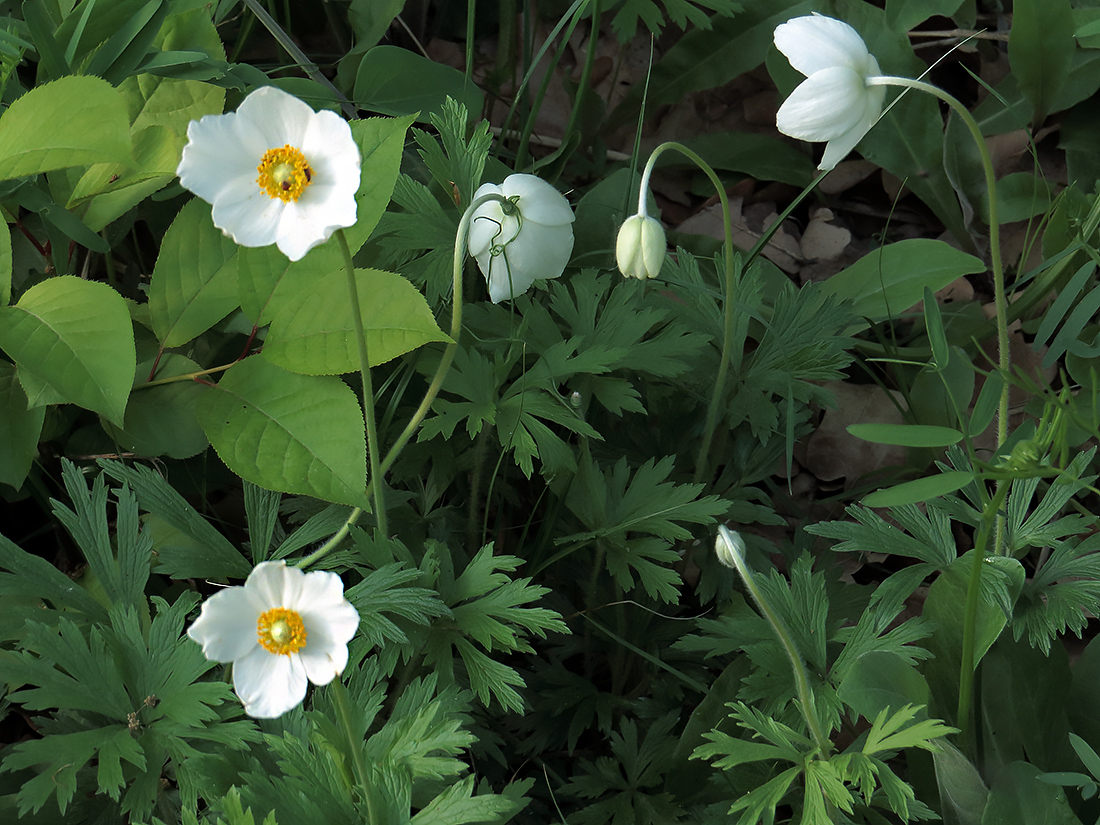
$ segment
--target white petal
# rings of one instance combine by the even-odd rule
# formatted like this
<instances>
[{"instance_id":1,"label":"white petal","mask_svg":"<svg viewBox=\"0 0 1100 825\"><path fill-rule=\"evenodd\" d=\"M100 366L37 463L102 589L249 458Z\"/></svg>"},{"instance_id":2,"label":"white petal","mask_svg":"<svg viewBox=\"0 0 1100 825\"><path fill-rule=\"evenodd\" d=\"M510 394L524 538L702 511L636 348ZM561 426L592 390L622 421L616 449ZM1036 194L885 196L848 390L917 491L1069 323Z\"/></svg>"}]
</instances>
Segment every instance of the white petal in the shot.
<instances>
[{"instance_id":1,"label":"white petal","mask_svg":"<svg viewBox=\"0 0 1100 825\"><path fill-rule=\"evenodd\" d=\"M784 102L776 115L777 130L792 137L809 141L822 141L831 140L848 132L864 117L870 89L864 85L863 79L850 68L838 67L819 71L800 84Z\"/></svg>"},{"instance_id":2,"label":"white petal","mask_svg":"<svg viewBox=\"0 0 1100 825\"><path fill-rule=\"evenodd\" d=\"M315 114L309 123L300 149L310 164L314 174L313 182L304 192L298 203L307 203L316 198L323 192L343 193L348 191L353 197L359 186L361 163L360 152L347 122L331 111L323 110Z\"/></svg>"},{"instance_id":3,"label":"white petal","mask_svg":"<svg viewBox=\"0 0 1100 825\"><path fill-rule=\"evenodd\" d=\"M468 251L470 255L477 257L488 252L490 246L512 237L517 233L518 223L514 216L504 216L500 203L494 201L482 205L476 210L471 218Z\"/></svg>"},{"instance_id":4,"label":"white petal","mask_svg":"<svg viewBox=\"0 0 1100 825\"><path fill-rule=\"evenodd\" d=\"M292 261L300 260L308 251L328 240L336 229L350 226L355 223L357 206L352 192L344 192L320 202L304 204L301 198L297 203L288 203L281 214L277 236L277 247Z\"/></svg>"},{"instance_id":5,"label":"white petal","mask_svg":"<svg viewBox=\"0 0 1100 825\"><path fill-rule=\"evenodd\" d=\"M248 656L234 662L233 669L234 688L248 715L258 718L275 718L290 710L303 701L307 686L307 678L305 668L297 655L283 655L271 654L258 646Z\"/></svg>"},{"instance_id":6,"label":"white petal","mask_svg":"<svg viewBox=\"0 0 1100 825\"><path fill-rule=\"evenodd\" d=\"M243 180L250 180L256 189L257 168L262 156L241 143L237 135L236 114L208 115L198 120L191 121L188 127L188 142L185 146L177 169L182 185L209 203L213 203L229 187L237 185Z\"/></svg>"},{"instance_id":7,"label":"white petal","mask_svg":"<svg viewBox=\"0 0 1100 825\"><path fill-rule=\"evenodd\" d=\"M296 567L288 567L282 560L273 562L262 562L255 567L246 582L245 587L253 590L260 602L270 608L277 607L286 607L293 609L292 605L298 605L306 573Z\"/></svg>"},{"instance_id":8,"label":"white petal","mask_svg":"<svg viewBox=\"0 0 1100 825\"><path fill-rule=\"evenodd\" d=\"M258 645L257 620L264 609L254 601L244 587L235 586L226 588L215 594L204 602L199 616L187 631L188 636L202 646L202 652L207 659L220 662L229 662L242 658Z\"/></svg>"},{"instance_id":9,"label":"white petal","mask_svg":"<svg viewBox=\"0 0 1100 825\"><path fill-rule=\"evenodd\" d=\"M506 178L500 188L508 198L519 196L518 207L525 220L532 220L544 225L551 226L572 223L576 217L564 196L554 187L537 176L526 174L515 174Z\"/></svg>"},{"instance_id":10,"label":"white petal","mask_svg":"<svg viewBox=\"0 0 1100 825\"><path fill-rule=\"evenodd\" d=\"M231 193L237 197L226 197L213 201L212 219L215 225L241 246L252 247L268 246L276 241L280 220L286 205L280 200L270 198L255 186L243 198L239 190Z\"/></svg>"},{"instance_id":11,"label":"white petal","mask_svg":"<svg viewBox=\"0 0 1100 825\"><path fill-rule=\"evenodd\" d=\"M531 274L532 280L558 278L563 272L570 259L574 243L572 226L568 224L552 226L545 226L525 220L519 239L507 248L511 265Z\"/></svg>"},{"instance_id":12,"label":"white petal","mask_svg":"<svg viewBox=\"0 0 1100 825\"><path fill-rule=\"evenodd\" d=\"M818 168L822 170L831 170L849 154L875 123L880 115L885 94L885 89L881 87L870 87L868 100L864 115L848 132L829 141Z\"/></svg>"},{"instance_id":13,"label":"white petal","mask_svg":"<svg viewBox=\"0 0 1100 825\"><path fill-rule=\"evenodd\" d=\"M774 33L774 44L788 59L793 68L807 76L827 68L846 67L862 72L869 53L863 40L854 28L840 20L816 14L792 19L778 26Z\"/></svg>"},{"instance_id":14,"label":"white petal","mask_svg":"<svg viewBox=\"0 0 1100 825\"><path fill-rule=\"evenodd\" d=\"M298 98L272 86L264 86L250 93L241 103L237 110L238 117L252 125L263 135L267 149L281 147L286 144L301 149L310 121L316 114L310 106Z\"/></svg>"},{"instance_id":15,"label":"white petal","mask_svg":"<svg viewBox=\"0 0 1100 825\"><path fill-rule=\"evenodd\" d=\"M303 610L302 617L307 636L307 644L299 653L309 680L318 685L328 684L333 678L342 672L347 663L348 655L347 644L358 628L359 617L353 606L341 598L341 602L321 610Z\"/></svg>"}]
</instances>

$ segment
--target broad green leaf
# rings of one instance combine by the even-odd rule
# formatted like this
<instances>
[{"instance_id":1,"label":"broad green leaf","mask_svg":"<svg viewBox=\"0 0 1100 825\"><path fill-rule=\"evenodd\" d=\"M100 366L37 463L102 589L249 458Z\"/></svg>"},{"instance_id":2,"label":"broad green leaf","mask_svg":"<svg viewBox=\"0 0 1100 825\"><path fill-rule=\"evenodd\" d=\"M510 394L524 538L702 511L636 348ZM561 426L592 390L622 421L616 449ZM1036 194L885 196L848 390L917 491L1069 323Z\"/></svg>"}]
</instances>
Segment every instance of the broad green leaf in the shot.
<instances>
[{"instance_id":1,"label":"broad green leaf","mask_svg":"<svg viewBox=\"0 0 1100 825\"><path fill-rule=\"evenodd\" d=\"M1063 790L1042 780L1040 768L1026 761L1015 761L999 769L988 797L981 820L982 825L1077 825L1081 822L1071 809Z\"/></svg>"},{"instance_id":2,"label":"broad green leaf","mask_svg":"<svg viewBox=\"0 0 1100 825\"><path fill-rule=\"evenodd\" d=\"M103 162L132 163L132 146L129 131L129 119L124 101L118 91L104 80L89 76L69 76L40 86L18 98L0 118L0 179L9 179L67 167Z\"/></svg>"},{"instance_id":3,"label":"broad green leaf","mask_svg":"<svg viewBox=\"0 0 1100 825\"><path fill-rule=\"evenodd\" d=\"M415 117L411 115L403 118L373 118L351 122L350 127L361 154L361 181L356 195L357 209L356 224L344 230L353 255L366 242L389 204L400 169L406 134Z\"/></svg>"},{"instance_id":4,"label":"broad green leaf","mask_svg":"<svg viewBox=\"0 0 1100 825\"><path fill-rule=\"evenodd\" d=\"M871 423L853 424L847 427L848 432L857 438L874 443L922 448L944 447L957 443L963 439L963 434L951 428L923 425L902 425Z\"/></svg>"},{"instance_id":5,"label":"broad green leaf","mask_svg":"<svg viewBox=\"0 0 1100 825\"><path fill-rule=\"evenodd\" d=\"M7 362L0 362L0 421L4 422L4 437L0 439L0 482L18 489L25 479L37 450L37 446L42 428L45 411L42 407L28 409L27 396L17 377L15 368Z\"/></svg>"},{"instance_id":6,"label":"broad green leaf","mask_svg":"<svg viewBox=\"0 0 1100 825\"><path fill-rule=\"evenodd\" d=\"M10 302L11 296L13 263L10 230L5 222L0 222L0 271L0 306L6 305Z\"/></svg>"},{"instance_id":7,"label":"broad green leaf","mask_svg":"<svg viewBox=\"0 0 1100 825\"><path fill-rule=\"evenodd\" d=\"M887 24L896 31L908 32L929 18L935 16L951 17L962 4L963 0L886 0L886 16Z\"/></svg>"},{"instance_id":8,"label":"broad green leaf","mask_svg":"<svg viewBox=\"0 0 1100 825\"><path fill-rule=\"evenodd\" d=\"M70 276L62 276L44 280L27 291L13 307L0 307L0 347L14 360L20 371L24 371L48 386L68 401L103 415L115 424L121 425L134 374L136 359L133 331L126 303L118 293L107 285Z\"/></svg>"},{"instance_id":9,"label":"broad green leaf","mask_svg":"<svg viewBox=\"0 0 1100 825\"><path fill-rule=\"evenodd\" d=\"M360 367L358 348L346 273L338 270L317 280L298 304L289 304L274 318L262 354L270 361L294 372L315 375L330 375L357 371ZM357 269L355 273L360 304L359 309L364 327L371 366L379 365L429 342L451 340L439 328L423 295L408 281L398 274L376 270Z\"/></svg>"},{"instance_id":10,"label":"broad green leaf","mask_svg":"<svg viewBox=\"0 0 1100 825\"><path fill-rule=\"evenodd\" d=\"M896 711L907 705L926 705L929 701L929 689L926 680L912 664L896 653L885 650L872 650L858 657L848 674L838 688L838 697L866 719L872 720L880 713L890 708ZM923 711L916 718L925 718Z\"/></svg>"},{"instance_id":11,"label":"broad green leaf","mask_svg":"<svg viewBox=\"0 0 1100 825\"><path fill-rule=\"evenodd\" d=\"M1037 128L1053 109L1054 102L1069 77L1076 45L1074 37L1075 28L1069 0L1015 0L1008 49L1010 65L1021 91L1032 107L1031 123Z\"/></svg>"},{"instance_id":12,"label":"broad green leaf","mask_svg":"<svg viewBox=\"0 0 1100 825\"><path fill-rule=\"evenodd\" d=\"M297 262L291 262L274 245L257 248L241 248L238 253L238 268L239 302L246 316L258 326L267 325L282 309L298 304L303 296L308 296L319 279L330 273L343 270L344 264L340 250L335 243L327 243L313 249Z\"/></svg>"},{"instance_id":13,"label":"broad green leaf","mask_svg":"<svg viewBox=\"0 0 1100 825\"><path fill-rule=\"evenodd\" d=\"M394 20L401 12L407 0L352 0L348 13L348 22L355 35L357 48L368 48L378 43Z\"/></svg>"},{"instance_id":14,"label":"broad green leaf","mask_svg":"<svg viewBox=\"0 0 1100 825\"><path fill-rule=\"evenodd\" d=\"M182 208L165 235L149 284L149 304L154 331L165 348L175 347L188 343L238 307L237 259L237 245L214 226L211 217L211 206L195 197Z\"/></svg>"},{"instance_id":15,"label":"broad green leaf","mask_svg":"<svg viewBox=\"0 0 1100 825\"><path fill-rule=\"evenodd\" d=\"M800 187L807 186L815 174L813 164L807 155L784 140L768 135L739 132L720 132L692 137L682 141L684 145L700 154L713 168L743 173L757 180L779 181ZM662 166L681 165L685 166L692 163L675 153L667 153L662 158Z\"/></svg>"},{"instance_id":16,"label":"broad green leaf","mask_svg":"<svg viewBox=\"0 0 1100 825\"><path fill-rule=\"evenodd\" d=\"M361 108L388 115L405 115L418 113L418 119L426 122L430 113L440 113L447 95L461 102L471 111L481 111L483 93L473 82L467 80L463 73L452 67L432 61L415 52L394 46L380 45L372 48L364 55L359 67L354 86L353 97Z\"/></svg>"},{"instance_id":17,"label":"broad green leaf","mask_svg":"<svg viewBox=\"0 0 1100 825\"><path fill-rule=\"evenodd\" d=\"M122 446L141 456L167 456L178 459L188 458L202 451L209 443L197 420L195 406L205 390L204 386L190 379L161 384L144 389L152 363L150 359L138 365L134 388L128 404L123 428L112 428L112 433ZM173 353L166 353L160 359L154 380L159 381L174 376L201 371L202 367L186 357Z\"/></svg>"},{"instance_id":18,"label":"broad green leaf","mask_svg":"<svg viewBox=\"0 0 1100 825\"><path fill-rule=\"evenodd\" d=\"M940 241L928 239L908 239L891 244L869 253L855 263L830 278L821 285L823 292L854 301L853 314L876 320L899 316L921 300L925 286L935 292L960 277L985 271L983 262Z\"/></svg>"},{"instance_id":19,"label":"broad green leaf","mask_svg":"<svg viewBox=\"0 0 1100 825\"><path fill-rule=\"evenodd\" d=\"M256 485L281 492L308 495L330 502L366 507L366 449L362 412L352 390L336 377L304 376L288 372L260 357L251 357L231 367L197 405L199 421L220 457L233 472Z\"/></svg>"},{"instance_id":20,"label":"broad green leaf","mask_svg":"<svg viewBox=\"0 0 1100 825\"><path fill-rule=\"evenodd\" d=\"M989 792L976 768L953 744L941 740L939 751L933 752L933 760L940 797L941 806L944 810L945 821L962 825L980 825Z\"/></svg>"},{"instance_id":21,"label":"broad green leaf","mask_svg":"<svg viewBox=\"0 0 1100 825\"><path fill-rule=\"evenodd\" d=\"M921 502L956 491L974 480L974 473L962 471L950 471L906 482L893 487L876 491L864 497L860 502L867 507L893 507Z\"/></svg>"}]
</instances>

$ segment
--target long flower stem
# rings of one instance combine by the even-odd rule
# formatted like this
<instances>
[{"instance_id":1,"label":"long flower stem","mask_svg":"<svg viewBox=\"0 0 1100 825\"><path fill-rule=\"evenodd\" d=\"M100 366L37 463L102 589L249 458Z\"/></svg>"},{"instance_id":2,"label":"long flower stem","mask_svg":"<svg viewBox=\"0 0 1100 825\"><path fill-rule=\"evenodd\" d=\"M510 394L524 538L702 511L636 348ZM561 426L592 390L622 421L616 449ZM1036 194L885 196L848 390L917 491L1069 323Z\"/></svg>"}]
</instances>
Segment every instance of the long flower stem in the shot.
<instances>
[{"instance_id":1,"label":"long flower stem","mask_svg":"<svg viewBox=\"0 0 1100 825\"><path fill-rule=\"evenodd\" d=\"M717 541L725 543L728 554L758 608L773 629L790 661L800 706L811 735L822 757L827 759L831 751L831 743L826 735L818 717L805 665L789 632L781 618L776 614L757 586L736 541L725 526L721 524Z\"/></svg>"},{"instance_id":2,"label":"long flower stem","mask_svg":"<svg viewBox=\"0 0 1100 825\"><path fill-rule=\"evenodd\" d=\"M474 213L485 203L497 201L510 206L511 202L500 194L492 193L476 198L468 207L462 217L456 235L453 259L453 300L450 336L451 340L445 347L443 355L421 403L404 429L381 462L381 472L386 473L426 416L446 377L456 352L462 328L462 276L470 230Z\"/></svg>"},{"instance_id":3,"label":"long flower stem","mask_svg":"<svg viewBox=\"0 0 1100 825\"><path fill-rule=\"evenodd\" d=\"M382 537L388 537L388 528L384 496L383 472L380 465L380 447L378 438L368 349L362 317L353 260L343 229L338 229L336 233L344 259L349 288L349 294L352 306L352 315L356 334L362 382L362 395L363 411L367 437L370 467L370 485L373 495L377 528Z\"/></svg>"},{"instance_id":4,"label":"long flower stem","mask_svg":"<svg viewBox=\"0 0 1100 825\"><path fill-rule=\"evenodd\" d=\"M646 205L649 181L657 160L665 151L675 150L696 164L708 177L714 185L722 207L724 235L724 305L723 342L721 350L719 367L708 409L703 437L697 459L694 479L697 484L705 475L710 447L715 429L729 365L734 331L734 315L737 278L729 202L724 186L710 165L694 151L676 142L666 142L655 148L649 157L641 179L639 191L638 214L647 214Z\"/></svg>"}]
</instances>

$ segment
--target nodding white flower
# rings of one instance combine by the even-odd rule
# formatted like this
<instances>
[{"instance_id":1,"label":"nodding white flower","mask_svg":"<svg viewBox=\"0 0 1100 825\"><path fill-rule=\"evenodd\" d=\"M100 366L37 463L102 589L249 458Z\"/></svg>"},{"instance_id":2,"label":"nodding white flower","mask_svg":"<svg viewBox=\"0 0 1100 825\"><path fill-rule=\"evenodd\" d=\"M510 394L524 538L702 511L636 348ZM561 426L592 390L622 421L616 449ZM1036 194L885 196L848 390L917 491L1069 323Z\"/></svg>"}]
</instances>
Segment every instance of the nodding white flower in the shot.
<instances>
[{"instance_id":1,"label":"nodding white flower","mask_svg":"<svg viewBox=\"0 0 1100 825\"><path fill-rule=\"evenodd\" d=\"M885 91L883 86L868 85L867 80L882 74L879 65L855 29L839 20L817 14L792 19L778 26L774 33L775 46L788 58L792 67L808 77L784 101L777 114L777 127L780 132L799 139L813 142L828 141L819 169L830 170L848 154L871 128L881 114Z\"/></svg>"},{"instance_id":2,"label":"nodding white flower","mask_svg":"<svg viewBox=\"0 0 1100 825\"><path fill-rule=\"evenodd\" d=\"M321 686L327 684L343 671L348 659L347 645L359 625L359 615L353 606L344 598L342 580L333 572L316 571L308 573L279 561L258 563L243 586L231 586L215 594L203 604L200 615L187 631L189 637L202 645L203 654L212 661L232 662L234 688L249 715L259 718L277 718L303 701L308 681Z\"/></svg>"},{"instance_id":3,"label":"nodding white flower","mask_svg":"<svg viewBox=\"0 0 1100 825\"><path fill-rule=\"evenodd\" d=\"M360 154L347 122L331 110L316 112L302 100L269 85L251 92L234 112L190 121L187 142L177 169L182 185L212 205L213 223L242 247L262 247L274 243L292 261L298 261L312 248L328 240L336 229L351 226L357 221L355 195L360 183Z\"/></svg>"},{"instance_id":4,"label":"nodding white flower","mask_svg":"<svg viewBox=\"0 0 1100 825\"><path fill-rule=\"evenodd\" d=\"M627 219L620 228L616 243L616 259L619 270L624 276L645 279L656 277L660 272L666 252L666 236L661 223L644 212L640 212Z\"/></svg>"},{"instance_id":5,"label":"nodding white flower","mask_svg":"<svg viewBox=\"0 0 1100 825\"><path fill-rule=\"evenodd\" d=\"M508 205L494 200L481 205L472 215L468 248L486 278L491 300L495 303L521 295L537 280L557 278L562 274L572 252L574 241L572 226L575 216L564 196L548 183L533 175L515 174L507 177L500 185L484 184L476 191L475 198L494 193L508 199Z\"/></svg>"},{"instance_id":6,"label":"nodding white flower","mask_svg":"<svg viewBox=\"0 0 1100 825\"><path fill-rule=\"evenodd\" d=\"M745 550L745 542L737 531L733 531L721 524L718 529L718 534L715 545L716 554L720 563L729 568L737 569L739 561L743 561Z\"/></svg>"}]
</instances>

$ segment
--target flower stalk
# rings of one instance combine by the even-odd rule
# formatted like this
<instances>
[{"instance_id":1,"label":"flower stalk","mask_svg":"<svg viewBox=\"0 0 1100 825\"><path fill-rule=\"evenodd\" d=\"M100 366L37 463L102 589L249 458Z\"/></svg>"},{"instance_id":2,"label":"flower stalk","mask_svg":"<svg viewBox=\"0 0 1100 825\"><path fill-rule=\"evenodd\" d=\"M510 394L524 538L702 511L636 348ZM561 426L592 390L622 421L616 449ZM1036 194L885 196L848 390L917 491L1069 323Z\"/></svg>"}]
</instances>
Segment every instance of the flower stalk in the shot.
<instances>
[{"instance_id":1,"label":"flower stalk","mask_svg":"<svg viewBox=\"0 0 1100 825\"><path fill-rule=\"evenodd\" d=\"M367 437L370 468L369 486L373 496L378 531L384 537L388 537L388 527L384 497L384 484L376 419L368 349L362 317L352 255L344 233L341 228L336 234L344 260L347 275L360 363L363 411Z\"/></svg>"},{"instance_id":2,"label":"flower stalk","mask_svg":"<svg viewBox=\"0 0 1100 825\"><path fill-rule=\"evenodd\" d=\"M744 543L740 536L721 524L715 548L721 562L736 569L750 595L763 616L771 626L791 663L799 704L813 740L823 758L827 759L831 751L831 744L818 717L805 665L789 632L782 620L769 604L755 582L754 578L744 559Z\"/></svg>"}]
</instances>

